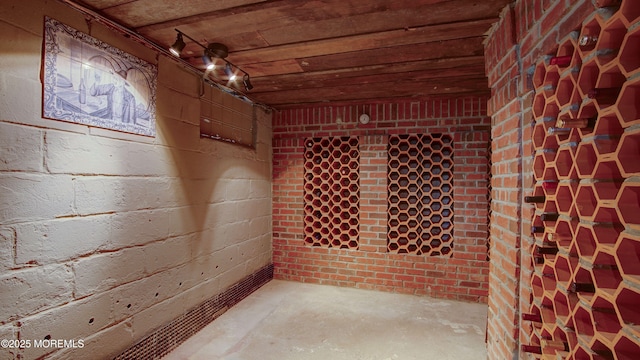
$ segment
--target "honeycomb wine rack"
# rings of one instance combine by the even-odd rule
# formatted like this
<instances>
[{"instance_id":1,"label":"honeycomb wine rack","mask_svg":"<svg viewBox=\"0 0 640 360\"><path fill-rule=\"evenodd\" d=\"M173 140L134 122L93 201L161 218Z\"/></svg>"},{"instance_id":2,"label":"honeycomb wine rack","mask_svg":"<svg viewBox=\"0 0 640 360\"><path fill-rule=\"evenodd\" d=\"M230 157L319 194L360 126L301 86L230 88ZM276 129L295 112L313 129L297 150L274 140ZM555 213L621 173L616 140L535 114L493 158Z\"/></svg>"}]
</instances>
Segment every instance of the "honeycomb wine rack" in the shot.
<instances>
[{"instance_id":1,"label":"honeycomb wine rack","mask_svg":"<svg viewBox=\"0 0 640 360\"><path fill-rule=\"evenodd\" d=\"M358 249L359 229L359 146L358 137L323 137L305 139L304 162L304 238L307 245L314 246Z\"/></svg>"},{"instance_id":2,"label":"honeycomb wine rack","mask_svg":"<svg viewBox=\"0 0 640 360\"><path fill-rule=\"evenodd\" d=\"M388 251L394 253L404 253L435 256L446 255L451 257L453 246L453 139L449 134L435 134L395 135L389 136L388 157Z\"/></svg>"},{"instance_id":3,"label":"honeycomb wine rack","mask_svg":"<svg viewBox=\"0 0 640 360\"><path fill-rule=\"evenodd\" d=\"M532 110L535 120L532 137L534 150L533 169L535 184L528 202L535 203L532 233L536 243L530 250L534 269L531 279L532 303L528 314L523 314L523 323L530 332L529 342L521 349L540 359L640 359L640 4L635 0L611 1L597 0L596 6L613 4L617 7L600 8L584 21L580 30L568 35L559 45L557 53L539 62L532 78L536 90Z\"/></svg>"}]
</instances>

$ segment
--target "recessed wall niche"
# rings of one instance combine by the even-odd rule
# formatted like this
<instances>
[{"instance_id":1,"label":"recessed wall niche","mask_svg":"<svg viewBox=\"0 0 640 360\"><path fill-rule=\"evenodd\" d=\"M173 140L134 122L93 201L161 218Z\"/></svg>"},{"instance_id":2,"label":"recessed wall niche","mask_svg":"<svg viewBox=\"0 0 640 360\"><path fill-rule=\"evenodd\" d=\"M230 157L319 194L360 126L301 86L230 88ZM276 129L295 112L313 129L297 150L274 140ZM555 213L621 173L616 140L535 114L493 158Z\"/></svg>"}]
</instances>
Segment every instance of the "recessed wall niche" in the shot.
<instances>
[{"instance_id":1,"label":"recessed wall niche","mask_svg":"<svg viewBox=\"0 0 640 360\"><path fill-rule=\"evenodd\" d=\"M388 251L394 253L404 253L435 256L452 255L453 242L453 139L449 134L434 134L394 135L389 137L388 148Z\"/></svg>"},{"instance_id":2,"label":"recessed wall niche","mask_svg":"<svg viewBox=\"0 0 640 360\"><path fill-rule=\"evenodd\" d=\"M305 139L304 162L304 237L306 245L314 246L358 249L359 233L359 162L360 158L358 137L323 137Z\"/></svg>"}]
</instances>

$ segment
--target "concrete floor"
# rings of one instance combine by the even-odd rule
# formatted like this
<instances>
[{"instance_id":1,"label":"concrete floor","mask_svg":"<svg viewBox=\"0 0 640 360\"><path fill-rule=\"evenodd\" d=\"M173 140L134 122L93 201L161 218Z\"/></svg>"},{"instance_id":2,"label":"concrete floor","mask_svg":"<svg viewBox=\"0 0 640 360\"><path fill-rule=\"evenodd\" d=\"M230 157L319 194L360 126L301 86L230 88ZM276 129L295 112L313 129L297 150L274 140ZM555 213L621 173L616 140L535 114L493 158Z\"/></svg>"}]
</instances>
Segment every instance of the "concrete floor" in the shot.
<instances>
[{"instance_id":1,"label":"concrete floor","mask_svg":"<svg viewBox=\"0 0 640 360\"><path fill-rule=\"evenodd\" d=\"M379 360L406 360L487 359L486 348L484 343L487 306L483 304L457 302L431 298L277 280L273 280L222 315L167 356L162 360L253 360Z\"/></svg>"}]
</instances>

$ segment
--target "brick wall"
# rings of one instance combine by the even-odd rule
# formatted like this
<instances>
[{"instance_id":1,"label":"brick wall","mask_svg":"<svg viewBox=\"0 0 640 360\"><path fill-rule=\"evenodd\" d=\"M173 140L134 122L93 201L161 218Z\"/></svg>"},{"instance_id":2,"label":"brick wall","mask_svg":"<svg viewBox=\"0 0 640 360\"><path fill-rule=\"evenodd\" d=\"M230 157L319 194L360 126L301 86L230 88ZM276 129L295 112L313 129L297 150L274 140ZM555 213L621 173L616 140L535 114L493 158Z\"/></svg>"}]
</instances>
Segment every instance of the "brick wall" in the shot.
<instances>
[{"instance_id":1,"label":"brick wall","mask_svg":"<svg viewBox=\"0 0 640 360\"><path fill-rule=\"evenodd\" d=\"M485 116L486 98L467 97L456 99L436 99L421 101L376 102L350 105L328 104L279 111L275 115L273 126L273 148L274 154L273 177L273 237L275 277L282 279L434 296L436 297L485 302L487 294L488 266L486 259L487 223L487 146L489 139L489 119ZM433 133L448 132L454 135L454 248L452 257L435 257L388 253L386 243L387 221L387 134ZM303 154L305 137L342 136L358 136L360 145L360 226L359 249L355 250L305 246L303 238ZM371 116L370 124L360 125L356 119L363 111Z\"/></svg>"},{"instance_id":2,"label":"brick wall","mask_svg":"<svg viewBox=\"0 0 640 360\"><path fill-rule=\"evenodd\" d=\"M89 27L85 17L59 2L33 0L21 1L6 0L0 8L0 40L5 44L0 59L0 253L0 339L42 340L46 338L84 341L84 348L61 350L47 358L111 358L154 330L271 263L271 115L258 111L257 151L199 138L199 76L186 71L171 60L94 22ZM41 50L44 15L52 17L158 66L157 107L157 137L151 138L42 118ZM35 359L57 349L32 347L24 350L0 349L0 359Z\"/></svg>"},{"instance_id":3,"label":"brick wall","mask_svg":"<svg viewBox=\"0 0 640 360\"><path fill-rule=\"evenodd\" d=\"M488 104L488 112L492 119L492 178L491 259L489 286L489 301L488 353L490 359L525 358L529 355L520 353L518 345L528 343L527 324L520 322L520 314L529 310L531 290L529 283L532 269L529 250L533 243L530 232L533 209L522 204L524 196L529 194L533 184L531 135L533 90L530 84L533 67L545 55L554 53L558 45L570 32L579 28L583 20L595 10L591 1L518 0L504 9L500 20L494 27L485 45L485 64L491 90L491 98Z\"/></svg>"}]
</instances>

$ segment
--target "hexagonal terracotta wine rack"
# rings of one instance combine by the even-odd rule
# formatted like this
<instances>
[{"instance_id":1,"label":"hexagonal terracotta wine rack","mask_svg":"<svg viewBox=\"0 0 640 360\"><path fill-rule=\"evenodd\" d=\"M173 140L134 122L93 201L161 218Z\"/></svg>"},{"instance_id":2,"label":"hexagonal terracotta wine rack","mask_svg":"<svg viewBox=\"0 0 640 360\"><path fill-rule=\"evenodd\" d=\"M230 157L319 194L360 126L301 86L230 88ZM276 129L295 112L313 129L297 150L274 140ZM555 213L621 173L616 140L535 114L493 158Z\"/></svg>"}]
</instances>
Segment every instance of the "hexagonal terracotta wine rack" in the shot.
<instances>
[{"instance_id":1,"label":"hexagonal terracotta wine rack","mask_svg":"<svg viewBox=\"0 0 640 360\"><path fill-rule=\"evenodd\" d=\"M445 255L451 256L453 247L453 138L447 134L418 134L416 135L394 135L389 137L388 160L388 251L395 253L423 254L432 256Z\"/></svg>"},{"instance_id":2,"label":"hexagonal terracotta wine rack","mask_svg":"<svg viewBox=\"0 0 640 360\"><path fill-rule=\"evenodd\" d=\"M357 249L359 236L359 143L357 137L323 137L305 139L304 162L304 236L306 245Z\"/></svg>"},{"instance_id":3,"label":"hexagonal terracotta wine rack","mask_svg":"<svg viewBox=\"0 0 640 360\"><path fill-rule=\"evenodd\" d=\"M533 221L535 244L531 250L534 270L531 281L533 300L528 318L533 319L529 343L524 347L541 359L640 359L640 181L640 32L640 9L636 0L623 0L618 8L601 9L585 20L581 29L569 35L560 43L556 54L540 62L536 67L533 80L536 91L532 109L535 119L532 140L535 149L533 172L536 182L531 196L539 196Z\"/></svg>"}]
</instances>

